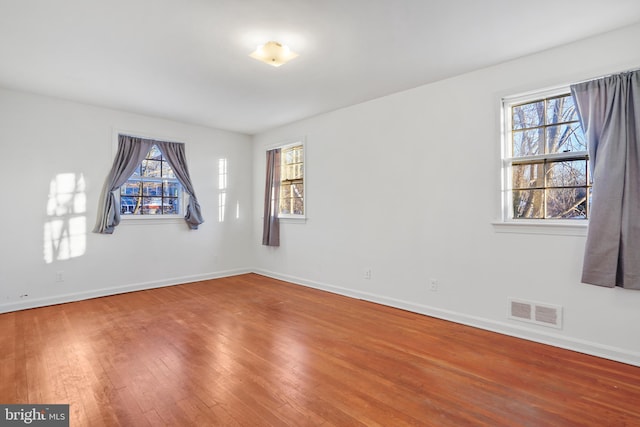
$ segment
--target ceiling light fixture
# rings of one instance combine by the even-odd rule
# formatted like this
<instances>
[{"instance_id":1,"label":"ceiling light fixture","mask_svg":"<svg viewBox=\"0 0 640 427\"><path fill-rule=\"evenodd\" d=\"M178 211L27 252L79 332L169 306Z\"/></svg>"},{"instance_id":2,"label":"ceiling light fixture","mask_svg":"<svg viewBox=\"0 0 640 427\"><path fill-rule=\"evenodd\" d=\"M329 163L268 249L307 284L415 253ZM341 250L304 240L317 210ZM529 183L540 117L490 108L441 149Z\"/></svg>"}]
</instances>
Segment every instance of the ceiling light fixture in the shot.
<instances>
[{"instance_id":1,"label":"ceiling light fixture","mask_svg":"<svg viewBox=\"0 0 640 427\"><path fill-rule=\"evenodd\" d=\"M286 46L274 41L270 41L265 44L257 47L257 49L249 55L251 57L273 66L278 67L295 58L299 55L293 52Z\"/></svg>"}]
</instances>

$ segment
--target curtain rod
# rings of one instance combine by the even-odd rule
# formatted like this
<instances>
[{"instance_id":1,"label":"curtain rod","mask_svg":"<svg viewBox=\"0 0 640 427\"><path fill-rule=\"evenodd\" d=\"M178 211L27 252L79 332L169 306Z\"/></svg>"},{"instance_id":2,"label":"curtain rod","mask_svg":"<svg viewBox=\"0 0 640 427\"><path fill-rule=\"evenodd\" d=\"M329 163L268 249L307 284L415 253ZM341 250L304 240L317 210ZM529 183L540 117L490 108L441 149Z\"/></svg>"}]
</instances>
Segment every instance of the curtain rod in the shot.
<instances>
[{"instance_id":1,"label":"curtain rod","mask_svg":"<svg viewBox=\"0 0 640 427\"><path fill-rule=\"evenodd\" d=\"M125 131L116 131L117 133L118 138L121 136L125 136L158 142L175 143L179 143L184 144L184 142L173 140L169 140L161 138L152 137L138 134Z\"/></svg>"},{"instance_id":2,"label":"curtain rod","mask_svg":"<svg viewBox=\"0 0 640 427\"><path fill-rule=\"evenodd\" d=\"M575 84L579 84L597 80L617 75L622 74L630 73L640 71L640 67L636 68L634 68L623 71L617 72L612 73L596 77L589 78L581 81L571 83L571 85Z\"/></svg>"},{"instance_id":3,"label":"curtain rod","mask_svg":"<svg viewBox=\"0 0 640 427\"><path fill-rule=\"evenodd\" d=\"M560 94L564 90L565 90L571 86L596 80L616 75L640 71L640 66L622 71L607 74L595 77L593 77L577 81L564 81L563 83L551 86L545 87L541 89L540 88L514 94L502 96L502 100L511 100L509 101L517 100L521 98L525 99L533 95L538 95L548 93L552 95Z\"/></svg>"}]
</instances>

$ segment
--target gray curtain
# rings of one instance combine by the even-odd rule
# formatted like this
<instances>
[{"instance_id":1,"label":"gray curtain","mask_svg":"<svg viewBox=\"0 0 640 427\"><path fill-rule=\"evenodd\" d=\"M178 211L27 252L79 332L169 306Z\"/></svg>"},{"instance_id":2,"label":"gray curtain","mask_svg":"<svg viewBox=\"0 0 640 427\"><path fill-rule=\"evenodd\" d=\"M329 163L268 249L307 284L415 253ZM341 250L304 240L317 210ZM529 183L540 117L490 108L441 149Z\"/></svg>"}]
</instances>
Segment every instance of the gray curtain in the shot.
<instances>
[{"instance_id":1,"label":"gray curtain","mask_svg":"<svg viewBox=\"0 0 640 427\"><path fill-rule=\"evenodd\" d=\"M112 234L115 228L120 222L120 210L116 202L116 198L114 192L120 188L130 177L153 145L151 141L133 137L119 135L118 142L118 150L110 172L106 179L102 192L98 209L98 217L93 232L104 234Z\"/></svg>"},{"instance_id":2,"label":"gray curtain","mask_svg":"<svg viewBox=\"0 0 640 427\"><path fill-rule=\"evenodd\" d=\"M280 167L281 149L276 149L267 151L265 196L264 203L263 235L262 244L268 246L279 246L279 222L278 213L280 186Z\"/></svg>"},{"instance_id":3,"label":"gray curtain","mask_svg":"<svg viewBox=\"0 0 640 427\"><path fill-rule=\"evenodd\" d=\"M593 195L583 267L582 282L607 287L618 286L631 289L640 289L640 151L639 142L640 120L640 71L633 71L577 84L571 86L571 91L576 103L580 120L588 142L593 188Z\"/></svg>"},{"instance_id":4,"label":"gray curtain","mask_svg":"<svg viewBox=\"0 0 640 427\"><path fill-rule=\"evenodd\" d=\"M173 169L176 176L190 197L185 218L187 223L191 229L196 229L203 221L199 205L196 198L187 168L183 144L158 141L123 135L118 136L118 150L111 170L106 179L101 196L96 225L92 232L103 234L112 234L115 228L120 222L120 212L115 193L130 177L145 157L153 145L157 145Z\"/></svg>"},{"instance_id":5,"label":"gray curtain","mask_svg":"<svg viewBox=\"0 0 640 427\"><path fill-rule=\"evenodd\" d=\"M162 142L156 141L155 143L159 148L164 156L171 166L177 178L189 196L189 200L186 211L185 220L191 229L197 229L199 225L204 222L201 212L200 206L197 200L187 167L184 143Z\"/></svg>"}]
</instances>

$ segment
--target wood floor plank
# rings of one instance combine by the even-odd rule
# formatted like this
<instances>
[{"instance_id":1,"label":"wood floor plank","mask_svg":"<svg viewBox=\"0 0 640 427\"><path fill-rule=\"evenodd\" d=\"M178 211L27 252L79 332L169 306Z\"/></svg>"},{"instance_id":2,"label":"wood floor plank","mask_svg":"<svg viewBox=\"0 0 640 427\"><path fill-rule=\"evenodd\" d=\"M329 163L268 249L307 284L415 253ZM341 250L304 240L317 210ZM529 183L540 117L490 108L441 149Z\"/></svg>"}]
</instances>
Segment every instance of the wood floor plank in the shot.
<instances>
[{"instance_id":1,"label":"wood floor plank","mask_svg":"<svg viewBox=\"0 0 640 427\"><path fill-rule=\"evenodd\" d=\"M0 403L70 403L71 425L78 426L370 426L598 426L640 426L640 368L485 331L363 301L315 290L252 274L247 274L0 315Z\"/></svg>"}]
</instances>

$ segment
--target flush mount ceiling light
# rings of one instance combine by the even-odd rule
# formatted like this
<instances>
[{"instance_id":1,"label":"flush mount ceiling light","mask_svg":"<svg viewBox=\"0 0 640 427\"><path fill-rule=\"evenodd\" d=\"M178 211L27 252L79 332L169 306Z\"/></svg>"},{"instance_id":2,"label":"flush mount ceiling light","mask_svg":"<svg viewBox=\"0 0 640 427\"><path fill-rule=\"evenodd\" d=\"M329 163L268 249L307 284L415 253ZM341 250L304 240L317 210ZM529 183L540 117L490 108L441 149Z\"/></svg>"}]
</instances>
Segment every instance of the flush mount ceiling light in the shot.
<instances>
[{"instance_id":1,"label":"flush mount ceiling light","mask_svg":"<svg viewBox=\"0 0 640 427\"><path fill-rule=\"evenodd\" d=\"M273 66L278 67L295 58L299 55L293 52L286 46L274 41L270 41L265 44L257 47L257 49L249 55L251 57Z\"/></svg>"}]
</instances>

